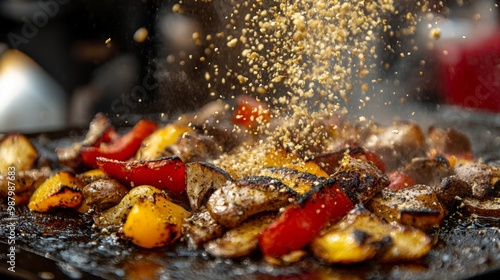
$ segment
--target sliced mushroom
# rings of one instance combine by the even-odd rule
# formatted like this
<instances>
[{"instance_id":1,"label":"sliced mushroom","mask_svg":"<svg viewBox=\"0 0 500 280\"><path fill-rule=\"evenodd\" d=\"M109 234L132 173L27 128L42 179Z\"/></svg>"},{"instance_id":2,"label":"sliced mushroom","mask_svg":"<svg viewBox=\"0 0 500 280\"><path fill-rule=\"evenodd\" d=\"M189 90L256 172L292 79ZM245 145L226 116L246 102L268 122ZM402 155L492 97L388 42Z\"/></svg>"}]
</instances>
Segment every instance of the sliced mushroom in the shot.
<instances>
[{"instance_id":1,"label":"sliced mushroom","mask_svg":"<svg viewBox=\"0 0 500 280\"><path fill-rule=\"evenodd\" d=\"M234 258L246 256L253 252L258 246L258 239L260 234L268 224L269 224L276 218L276 214L267 214L253 217L247 220L237 227L225 232L221 237L208 242L204 246L205 250L212 255L219 257Z\"/></svg>"},{"instance_id":2,"label":"sliced mushroom","mask_svg":"<svg viewBox=\"0 0 500 280\"><path fill-rule=\"evenodd\" d=\"M410 163L406 165L403 172L409 176L414 180L415 184L421 184L431 186L435 186L439 185L442 179L446 177L450 176L454 174L454 170L450 166L448 162L444 157L439 156L433 159L425 158L416 158L412 159Z\"/></svg>"},{"instance_id":3,"label":"sliced mushroom","mask_svg":"<svg viewBox=\"0 0 500 280\"><path fill-rule=\"evenodd\" d=\"M397 191L393 191L385 189L367 203L367 208L377 215L390 222L394 221L406 225L415 227L424 230L426 230L441 223L442 219L447 213L439 201L435 193L431 187L424 185L416 185L411 187L402 189Z\"/></svg>"},{"instance_id":4,"label":"sliced mushroom","mask_svg":"<svg viewBox=\"0 0 500 280\"><path fill-rule=\"evenodd\" d=\"M500 218L500 197L496 197L488 199L482 201L474 198L465 198L463 201L466 211L472 214L485 217L491 217Z\"/></svg>"},{"instance_id":5,"label":"sliced mushroom","mask_svg":"<svg viewBox=\"0 0 500 280\"><path fill-rule=\"evenodd\" d=\"M289 188L280 181L271 177L257 176L252 176L232 181L228 181L211 195L207 203L207 208L213 218L219 223L229 228L233 228L241 223L252 215L266 211L275 211L287 205L295 200L296 192Z\"/></svg>"},{"instance_id":6,"label":"sliced mushroom","mask_svg":"<svg viewBox=\"0 0 500 280\"><path fill-rule=\"evenodd\" d=\"M472 154L472 146L470 141L468 137L464 134L452 128L444 129L433 126L428 129L428 137L429 143L431 148L435 149L439 152L449 154L458 154L467 153Z\"/></svg>"},{"instance_id":7,"label":"sliced mushroom","mask_svg":"<svg viewBox=\"0 0 500 280\"><path fill-rule=\"evenodd\" d=\"M465 164L459 165L455 167L455 171L458 178L466 182L471 186L473 198L483 199L487 197L496 196L500 193L500 167L496 166L490 166L483 163L473 163L471 164Z\"/></svg>"},{"instance_id":8,"label":"sliced mushroom","mask_svg":"<svg viewBox=\"0 0 500 280\"><path fill-rule=\"evenodd\" d=\"M356 201L365 202L371 199L375 195L390 184L389 178L372 163L362 160L353 158L349 156L345 156L342 161L339 168L336 173L331 176L336 179L339 186L352 198Z\"/></svg>"},{"instance_id":9,"label":"sliced mushroom","mask_svg":"<svg viewBox=\"0 0 500 280\"><path fill-rule=\"evenodd\" d=\"M210 214L205 207L202 207L199 212L194 212L192 216L184 221L182 229L183 234L186 239L187 243L190 248L197 248L206 242L222 235L224 227L219 224L212 218Z\"/></svg>"},{"instance_id":10,"label":"sliced mushroom","mask_svg":"<svg viewBox=\"0 0 500 280\"><path fill-rule=\"evenodd\" d=\"M197 211L210 194L217 189L219 189L227 181L231 181L232 179L228 173L214 165L204 162L194 162L185 164L186 180L186 190L190 205L193 211Z\"/></svg>"},{"instance_id":11,"label":"sliced mushroom","mask_svg":"<svg viewBox=\"0 0 500 280\"><path fill-rule=\"evenodd\" d=\"M309 173L299 171L295 169L282 167L267 167L260 170L260 175L265 176L271 177L279 180L289 187L295 191L300 194L304 194L311 190L314 186L318 185L321 179Z\"/></svg>"},{"instance_id":12,"label":"sliced mushroom","mask_svg":"<svg viewBox=\"0 0 500 280\"><path fill-rule=\"evenodd\" d=\"M435 187L435 191L438 198L444 207L451 211L455 207L459 204L463 198L468 197L472 195L472 191L468 183L460 179L455 175L444 178L439 185Z\"/></svg>"},{"instance_id":13,"label":"sliced mushroom","mask_svg":"<svg viewBox=\"0 0 500 280\"><path fill-rule=\"evenodd\" d=\"M388 127L384 127L373 130L361 140L366 148L376 154L380 155L385 164L388 171L390 171L408 163L415 157L421 157L425 156L426 145L425 136L420 127L415 122L399 122Z\"/></svg>"}]
</instances>

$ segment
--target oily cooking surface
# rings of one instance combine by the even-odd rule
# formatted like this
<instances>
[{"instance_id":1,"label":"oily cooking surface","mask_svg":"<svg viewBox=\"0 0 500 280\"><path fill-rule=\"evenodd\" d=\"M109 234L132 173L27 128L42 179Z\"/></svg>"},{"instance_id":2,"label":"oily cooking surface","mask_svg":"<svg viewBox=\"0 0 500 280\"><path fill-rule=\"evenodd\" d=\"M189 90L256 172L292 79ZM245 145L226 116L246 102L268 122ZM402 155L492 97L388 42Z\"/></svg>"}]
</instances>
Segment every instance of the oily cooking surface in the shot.
<instances>
[{"instance_id":1,"label":"oily cooking surface","mask_svg":"<svg viewBox=\"0 0 500 280\"><path fill-rule=\"evenodd\" d=\"M17 228L17 246L70 266L77 270L108 279L118 279L126 275L132 279L138 276L155 276L162 275L174 279L220 279L223 274L225 278L252 279L275 279L302 277L341 276L350 279L425 279L442 277L446 279L456 279L465 278L500 269L500 246L499 229L500 221L491 219L473 220L466 219L462 220L456 215L445 220L442 228L431 233L436 243L428 255L417 262L390 264L369 263L351 266L337 266L323 265L311 258L307 258L291 266L273 267L256 258L246 258L239 260L222 260L209 257L200 251L190 251L183 245L167 248L148 250L125 244L114 236L97 232L91 228L92 221L70 212L60 212L54 215L47 215L32 213L25 207L18 207L19 221ZM6 233L2 232L2 242L6 242ZM24 252L20 252L17 258L22 258Z\"/></svg>"},{"instance_id":2,"label":"oily cooking surface","mask_svg":"<svg viewBox=\"0 0 500 280\"><path fill-rule=\"evenodd\" d=\"M491 219L471 220L456 215L446 218L441 228L431 233L435 243L433 247L426 257L412 263L381 264L373 262L349 266L325 265L312 258L307 258L293 265L284 267L274 267L263 262L258 256L236 260L224 260L212 258L200 251L190 251L182 244L173 247L149 250L127 244L115 236L92 228L92 221L90 217L83 217L69 211L64 211L49 215L33 213L23 206L18 206L17 211L20 218L16 227L16 246L60 263L56 268L63 271L65 275L74 275L75 271L110 279L120 279L126 276L131 279L136 279L140 276L162 277L176 279L216 279L227 278L250 279L283 279L331 277L341 277L349 279L436 279L440 277L444 279L463 279L493 271L500 271L500 244L499 231L500 221ZM487 161L496 161L500 160L498 145L499 132L495 130L495 120L476 122L472 117L457 123L458 128L468 134L475 146L476 157L482 157ZM50 155L56 146L64 145L80 137L82 133L72 132L60 134L49 134L33 137L37 149ZM40 269L31 266L21 267L21 261L18 267L31 270L35 273L52 270L47 268ZM6 229L2 226L0 242L6 243ZM2 205L2 224L7 224L5 210ZM17 257L20 261L23 257L23 252L19 252ZM4 267L4 253L0 258Z\"/></svg>"}]
</instances>

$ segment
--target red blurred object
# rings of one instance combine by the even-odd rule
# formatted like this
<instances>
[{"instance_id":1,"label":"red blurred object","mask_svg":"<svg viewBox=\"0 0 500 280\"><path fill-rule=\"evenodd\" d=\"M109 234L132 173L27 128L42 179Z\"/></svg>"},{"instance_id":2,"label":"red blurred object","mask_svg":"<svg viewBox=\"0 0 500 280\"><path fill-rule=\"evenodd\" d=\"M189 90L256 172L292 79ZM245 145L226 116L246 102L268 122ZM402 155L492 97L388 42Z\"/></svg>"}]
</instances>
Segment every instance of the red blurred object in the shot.
<instances>
[{"instance_id":1,"label":"red blurred object","mask_svg":"<svg viewBox=\"0 0 500 280\"><path fill-rule=\"evenodd\" d=\"M266 123L270 121L271 117L270 112L268 106L265 102L257 101L256 99L246 96L242 95L237 98L236 103L236 108L233 116L233 120L235 124L249 128L253 128L257 127L259 123Z\"/></svg>"},{"instance_id":2,"label":"red blurred object","mask_svg":"<svg viewBox=\"0 0 500 280\"><path fill-rule=\"evenodd\" d=\"M451 40L440 42L437 49L438 69L441 87L445 101L449 104L478 109L500 112L500 28L490 35L479 38L469 38L465 40Z\"/></svg>"},{"instance_id":3,"label":"red blurred object","mask_svg":"<svg viewBox=\"0 0 500 280\"><path fill-rule=\"evenodd\" d=\"M395 190L399 190L410 187L416 184L413 178L412 178L408 175L400 171L394 171L388 174L387 174L389 178L390 182L390 184L391 185L387 186L387 189Z\"/></svg>"}]
</instances>

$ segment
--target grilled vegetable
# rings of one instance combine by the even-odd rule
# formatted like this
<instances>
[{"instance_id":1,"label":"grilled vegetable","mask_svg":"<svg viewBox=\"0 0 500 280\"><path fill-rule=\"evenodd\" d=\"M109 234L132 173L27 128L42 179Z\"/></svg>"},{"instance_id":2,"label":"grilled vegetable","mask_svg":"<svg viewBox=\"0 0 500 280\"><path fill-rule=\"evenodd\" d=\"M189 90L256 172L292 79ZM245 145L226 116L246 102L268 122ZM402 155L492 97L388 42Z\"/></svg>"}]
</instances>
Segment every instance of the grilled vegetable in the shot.
<instances>
[{"instance_id":1,"label":"grilled vegetable","mask_svg":"<svg viewBox=\"0 0 500 280\"><path fill-rule=\"evenodd\" d=\"M401 260L408 260L417 259L423 256L430 250L431 244L431 239L422 231L401 226L394 224L389 224L377 216L362 208L358 208L350 212L342 221L330 228L323 234L311 243L311 250L317 257L326 262L331 263L354 263L366 261L373 258L386 262Z\"/></svg>"},{"instance_id":2,"label":"grilled vegetable","mask_svg":"<svg viewBox=\"0 0 500 280\"><path fill-rule=\"evenodd\" d=\"M211 164L202 162L187 163L185 167L186 179L186 190L190 205L193 211L197 211L205 200L207 199L207 195L212 193L215 190L220 188L227 181L231 181L232 179L228 173L217 167Z\"/></svg>"},{"instance_id":3,"label":"grilled vegetable","mask_svg":"<svg viewBox=\"0 0 500 280\"><path fill-rule=\"evenodd\" d=\"M137 153L136 159L141 160L151 160L170 155L164 150L169 146L175 144L183 134L192 130L186 126L180 126L172 124L169 124L157 130L150 135L142 141L142 144Z\"/></svg>"},{"instance_id":4,"label":"grilled vegetable","mask_svg":"<svg viewBox=\"0 0 500 280\"><path fill-rule=\"evenodd\" d=\"M372 162L378 168L383 172L385 172L385 164L379 156L374 153L370 152L365 149L361 147L350 147L338 151L325 153L315 156L313 160L316 163L328 174L332 174L336 172L342 160L346 154L352 157Z\"/></svg>"},{"instance_id":5,"label":"grilled vegetable","mask_svg":"<svg viewBox=\"0 0 500 280\"><path fill-rule=\"evenodd\" d=\"M432 188L424 185L417 185L397 191L384 190L367 203L367 208L379 216L390 222L395 221L405 225L412 226L424 230L426 230L434 226L438 226L441 222L442 218L447 214L446 210L442 206Z\"/></svg>"},{"instance_id":6,"label":"grilled vegetable","mask_svg":"<svg viewBox=\"0 0 500 280\"><path fill-rule=\"evenodd\" d=\"M433 159L425 158L416 158L412 159L410 163L406 165L403 171L406 174L414 180L415 184L421 184L431 186L436 186L440 183L443 178L453 175L454 173L453 169L451 168L447 159L441 156L439 156Z\"/></svg>"},{"instance_id":7,"label":"grilled vegetable","mask_svg":"<svg viewBox=\"0 0 500 280\"><path fill-rule=\"evenodd\" d=\"M388 177L390 181L390 185L386 188L392 190L400 190L405 188L410 187L416 184L414 179L407 174L403 172L399 171L396 170L388 174Z\"/></svg>"},{"instance_id":8,"label":"grilled vegetable","mask_svg":"<svg viewBox=\"0 0 500 280\"><path fill-rule=\"evenodd\" d=\"M69 172L61 171L48 179L34 192L30 199L28 206L30 210L40 212L46 212L55 208L78 208L83 200L82 190L83 186L82 182Z\"/></svg>"},{"instance_id":9,"label":"grilled vegetable","mask_svg":"<svg viewBox=\"0 0 500 280\"><path fill-rule=\"evenodd\" d=\"M212 158L217 155L221 153L221 148L215 142L212 138L194 133L190 133L188 134L184 134L177 143L166 148L166 152L170 154L179 156L184 162L205 161Z\"/></svg>"},{"instance_id":10,"label":"grilled vegetable","mask_svg":"<svg viewBox=\"0 0 500 280\"><path fill-rule=\"evenodd\" d=\"M116 180L112 179L99 179L87 185L83 189L83 194L85 199L85 203L89 206L94 207L98 211L106 210L107 209L118 204L127 193L129 189Z\"/></svg>"},{"instance_id":11,"label":"grilled vegetable","mask_svg":"<svg viewBox=\"0 0 500 280\"><path fill-rule=\"evenodd\" d=\"M371 163L351 158L346 156L343 160L337 173L332 177L336 178L323 181L309 193L305 197L300 203L293 204L285 209L276 220L264 230L259 239L259 245L265 256L276 257L288 254L305 246L316 237L325 226L340 219L359 202L365 202L389 184L387 177Z\"/></svg>"},{"instance_id":12,"label":"grilled vegetable","mask_svg":"<svg viewBox=\"0 0 500 280\"><path fill-rule=\"evenodd\" d=\"M13 192L15 197L16 204L24 204L28 203L29 199L35 190L46 180L50 177L51 173L50 168L45 167L40 169L33 169L24 171L16 172L15 176L9 176L0 175L0 198L8 197L9 189L14 188Z\"/></svg>"},{"instance_id":13,"label":"grilled vegetable","mask_svg":"<svg viewBox=\"0 0 500 280\"><path fill-rule=\"evenodd\" d=\"M185 173L185 167L182 161L176 156L164 157L159 159L147 161L124 161L112 160L101 157L97 158L97 164L99 168L111 177L127 184L132 187L140 185L150 185L163 190L167 190L175 194L181 194L186 190Z\"/></svg>"},{"instance_id":14,"label":"grilled vegetable","mask_svg":"<svg viewBox=\"0 0 500 280\"><path fill-rule=\"evenodd\" d=\"M27 137L21 134L11 134L0 140L0 174L7 175L14 167L14 172L18 173L18 172L27 170L31 168L35 162L36 158L38 157L38 153L31 143Z\"/></svg>"},{"instance_id":15,"label":"grilled vegetable","mask_svg":"<svg viewBox=\"0 0 500 280\"><path fill-rule=\"evenodd\" d=\"M189 217L190 213L180 206L170 201L160 192L155 192L148 198L138 199L133 205L127 216L126 222L123 226L123 230L124 236L131 240L135 244L141 247L147 248L160 247L168 244L172 244L181 237L181 230L183 219Z\"/></svg>"},{"instance_id":16,"label":"grilled vegetable","mask_svg":"<svg viewBox=\"0 0 500 280\"><path fill-rule=\"evenodd\" d=\"M431 126L428 130L428 140L430 144L430 149L437 149L440 153L451 154L460 154L467 153L472 154L472 146L470 141L466 135L452 128L446 128L448 129L440 128L435 126Z\"/></svg>"},{"instance_id":17,"label":"grilled vegetable","mask_svg":"<svg viewBox=\"0 0 500 280\"><path fill-rule=\"evenodd\" d=\"M90 167L97 168L97 163L96 158L101 157L117 160L127 160L134 156L140 147L143 140L148 136L155 131L157 127L156 123L145 120L141 120L125 135L108 143L102 143L98 146L82 147L80 150L81 157L84 164Z\"/></svg>"},{"instance_id":18,"label":"grilled vegetable","mask_svg":"<svg viewBox=\"0 0 500 280\"><path fill-rule=\"evenodd\" d=\"M380 156L385 164L387 171L391 171L396 169L400 166L407 164L415 157L425 157L426 145L425 136L421 129L416 123L410 122L399 122L387 127L377 127L372 130L368 131L368 135L363 135L363 139L361 139L367 149Z\"/></svg>"},{"instance_id":19,"label":"grilled vegetable","mask_svg":"<svg viewBox=\"0 0 500 280\"><path fill-rule=\"evenodd\" d=\"M78 178L84 182L84 184L89 184L95 181L102 179L109 179L108 175L101 170L99 169L93 169L82 173L78 174L77 175Z\"/></svg>"},{"instance_id":20,"label":"grilled vegetable","mask_svg":"<svg viewBox=\"0 0 500 280\"><path fill-rule=\"evenodd\" d=\"M472 196L472 191L468 183L460 179L456 175L450 176L443 179L439 186L436 186L434 189L438 199L445 208L451 211L461 202L463 198Z\"/></svg>"},{"instance_id":21,"label":"grilled vegetable","mask_svg":"<svg viewBox=\"0 0 500 280\"><path fill-rule=\"evenodd\" d=\"M293 190L299 194L304 194L311 190L315 186L319 184L319 181L324 180L323 178L319 178L309 173L303 172L297 171L299 170L283 167L269 167L261 169L260 175L265 176L271 177L279 180Z\"/></svg>"},{"instance_id":22,"label":"grilled vegetable","mask_svg":"<svg viewBox=\"0 0 500 280\"><path fill-rule=\"evenodd\" d=\"M463 203L467 212L476 215L486 217L491 217L500 218L500 197L496 197L487 199L483 200L479 200L474 198L467 198L463 199Z\"/></svg>"},{"instance_id":23,"label":"grilled vegetable","mask_svg":"<svg viewBox=\"0 0 500 280\"><path fill-rule=\"evenodd\" d=\"M89 129L82 141L76 142L69 146L65 147L60 147L56 148L57 157L62 164L67 166L75 170L79 169L82 163L80 152L82 147L98 147L102 143L107 143L113 141L117 135L114 129L111 125L109 119L105 116L100 113L94 117L89 126Z\"/></svg>"},{"instance_id":24,"label":"grilled vegetable","mask_svg":"<svg viewBox=\"0 0 500 280\"><path fill-rule=\"evenodd\" d=\"M266 215L256 216L242 223L241 225L226 232L219 238L207 242L204 247L206 251L212 255L217 257L234 258L246 256L258 248L258 237L264 229L276 216L272 214L268 214Z\"/></svg>"},{"instance_id":25,"label":"grilled vegetable","mask_svg":"<svg viewBox=\"0 0 500 280\"><path fill-rule=\"evenodd\" d=\"M259 245L261 250L266 256L275 257L288 254L305 246L329 223L339 219L354 206L353 202L338 186L334 180L325 180L321 185L311 192L303 204L295 204L281 213L279 217L264 230L259 238Z\"/></svg>"},{"instance_id":26,"label":"grilled vegetable","mask_svg":"<svg viewBox=\"0 0 500 280\"><path fill-rule=\"evenodd\" d=\"M381 256L377 256L377 259L382 262L392 262L404 260L414 260L422 257L427 254L431 247L432 246L430 237L420 230L395 223L386 224L386 228L379 228L383 233L384 231L390 236L393 243L387 251L383 252ZM376 229L375 224L372 229Z\"/></svg>"},{"instance_id":27,"label":"grilled vegetable","mask_svg":"<svg viewBox=\"0 0 500 280\"><path fill-rule=\"evenodd\" d=\"M264 167L282 167L294 169L303 172L309 173L319 177L328 177L329 175L324 171L321 168L318 164L313 161L304 161L299 158L291 153L286 152L284 149L276 149L268 152L262 165Z\"/></svg>"},{"instance_id":28,"label":"grilled vegetable","mask_svg":"<svg viewBox=\"0 0 500 280\"><path fill-rule=\"evenodd\" d=\"M126 220L128 214L132 207L138 200L151 198L155 193L160 193L162 191L152 186L142 185L144 186L138 186L130 190L122 199L117 205L110 208L100 213L94 217L94 221L97 226L101 227L106 227L110 226L116 228L121 227Z\"/></svg>"},{"instance_id":29,"label":"grilled vegetable","mask_svg":"<svg viewBox=\"0 0 500 280\"><path fill-rule=\"evenodd\" d=\"M228 181L211 195L207 203L207 208L213 218L220 224L229 228L232 228L240 224L252 215L266 211L275 211L291 203L296 198L296 193L281 182L273 178L260 176L247 177L233 181Z\"/></svg>"},{"instance_id":30,"label":"grilled vegetable","mask_svg":"<svg viewBox=\"0 0 500 280\"><path fill-rule=\"evenodd\" d=\"M32 196L28 207L35 211L46 211L58 207L74 208L83 213L92 206L95 225L115 231L121 237L141 247L150 248L172 244L182 236L190 248L202 248L215 257L235 258L247 256L259 248L267 262L292 263L311 251L319 258L328 263L352 263L373 260L383 261L412 260L427 254L431 240L421 231L440 224L442 218L461 201L467 213L499 217L498 187L500 176L497 168L478 163L453 166L448 159L470 153L469 148L461 135L452 131L432 130L432 139L425 139L420 127L410 122L384 127L371 125L367 128L349 127L337 120L313 116L310 122L294 117L289 121L273 120L266 104L243 97L237 100L233 116L217 112L231 106L222 103L211 109L204 121L193 113L159 129L153 121L140 121L126 134L121 137L102 114L95 117L84 140L59 151L61 161L71 167L80 166L81 160L89 167L99 167L76 176L65 172L58 173L44 182ZM30 194L48 174L36 176L28 171L19 171L11 181L17 184L15 194L19 197ZM0 181L0 196L11 188ZM25 149L32 160L36 160L36 151ZM367 205L374 213L361 208L351 211L357 205ZM278 129L281 133L270 135L266 132ZM22 165L30 169L33 163ZM384 174L387 167L390 179ZM216 165L199 160L213 161Z\"/></svg>"},{"instance_id":31,"label":"grilled vegetable","mask_svg":"<svg viewBox=\"0 0 500 280\"><path fill-rule=\"evenodd\" d=\"M269 257L277 257L288 254L296 250L301 249L309 243L329 222L333 222L339 219L349 211L354 205L352 201L337 184L332 178L323 182L308 194L304 202L300 204L294 204L283 211L278 218L265 229L259 238L259 245L262 252Z\"/></svg>"},{"instance_id":32,"label":"grilled vegetable","mask_svg":"<svg viewBox=\"0 0 500 280\"><path fill-rule=\"evenodd\" d=\"M185 238L190 248L197 248L203 244L208 241L216 238L222 235L224 228L213 219L210 214L204 206L198 212L194 212L193 215L184 221L182 231Z\"/></svg>"},{"instance_id":33,"label":"grilled vegetable","mask_svg":"<svg viewBox=\"0 0 500 280\"><path fill-rule=\"evenodd\" d=\"M236 108L234 112L233 118L233 122L238 125L242 126L249 129L252 128L256 128L259 124L263 124L269 122L271 118L270 111L266 103L258 101L257 100L246 96L242 95L237 98L236 103Z\"/></svg>"},{"instance_id":34,"label":"grilled vegetable","mask_svg":"<svg viewBox=\"0 0 500 280\"><path fill-rule=\"evenodd\" d=\"M371 162L350 157L351 156L345 156L342 161L336 173L331 176L337 179L338 185L356 202L367 202L374 196L389 185L390 182L387 176Z\"/></svg>"},{"instance_id":35,"label":"grilled vegetable","mask_svg":"<svg viewBox=\"0 0 500 280\"><path fill-rule=\"evenodd\" d=\"M472 146L470 141L466 135L452 128L444 129L433 126L428 129L428 140L430 147L428 155L432 158L435 156L440 154L446 157L450 163L450 166L454 167L458 164L468 163L473 160Z\"/></svg>"},{"instance_id":36,"label":"grilled vegetable","mask_svg":"<svg viewBox=\"0 0 500 280\"><path fill-rule=\"evenodd\" d=\"M470 164L462 164L455 167L455 171L458 178L468 183L472 190L472 195L476 198L481 199L492 196L498 196L500 193L500 166L490 166L483 163L472 163Z\"/></svg>"}]
</instances>

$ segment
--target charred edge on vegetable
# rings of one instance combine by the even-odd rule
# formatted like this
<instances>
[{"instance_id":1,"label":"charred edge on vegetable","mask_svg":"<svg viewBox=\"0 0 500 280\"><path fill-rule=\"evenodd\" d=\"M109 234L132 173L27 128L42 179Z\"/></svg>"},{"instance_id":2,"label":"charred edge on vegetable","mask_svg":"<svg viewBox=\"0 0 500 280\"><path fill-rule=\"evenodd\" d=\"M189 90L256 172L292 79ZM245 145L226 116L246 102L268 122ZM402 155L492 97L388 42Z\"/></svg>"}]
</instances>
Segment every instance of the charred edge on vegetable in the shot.
<instances>
[{"instance_id":1,"label":"charred edge on vegetable","mask_svg":"<svg viewBox=\"0 0 500 280\"><path fill-rule=\"evenodd\" d=\"M146 160L138 161L138 163L143 164L147 163L149 167L150 166L155 166L158 162L161 163L162 166L168 164L174 163L178 164L178 163L182 162L181 158L176 155L172 155L174 156L167 156L156 159L150 160ZM131 165L133 165L137 164L137 162L132 162ZM175 167L178 168L178 166Z\"/></svg>"},{"instance_id":2,"label":"charred edge on vegetable","mask_svg":"<svg viewBox=\"0 0 500 280\"><path fill-rule=\"evenodd\" d=\"M371 236L370 234L362 230L356 229L353 231L353 235L356 242L360 245L367 243L367 241Z\"/></svg>"},{"instance_id":3,"label":"charred edge on vegetable","mask_svg":"<svg viewBox=\"0 0 500 280\"><path fill-rule=\"evenodd\" d=\"M229 173L217 166L211 163L202 161L198 161L197 163L198 163L209 168L214 170L218 172L224 176L229 181L234 181L234 180Z\"/></svg>"},{"instance_id":4,"label":"charred edge on vegetable","mask_svg":"<svg viewBox=\"0 0 500 280\"><path fill-rule=\"evenodd\" d=\"M259 189L266 190L269 186L273 185L275 187L281 192L285 192L290 194L294 196L298 196L298 193L286 185L284 184L279 180L278 179L266 176L249 176L237 180L237 182L240 186L245 187L255 187Z\"/></svg>"},{"instance_id":5,"label":"charred edge on vegetable","mask_svg":"<svg viewBox=\"0 0 500 280\"><path fill-rule=\"evenodd\" d=\"M312 174L305 172L301 172L297 170L292 168L278 167L265 167L264 170L268 170L272 173L277 174L283 177L296 176L297 180L312 181L316 181L320 179L316 176Z\"/></svg>"},{"instance_id":6,"label":"charred edge on vegetable","mask_svg":"<svg viewBox=\"0 0 500 280\"><path fill-rule=\"evenodd\" d=\"M58 191L53 194L53 195L62 194L69 190L69 191L73 192L80 193L80 191L79 189L72 186L62 185Z\"/></svg>"},{"instance_id":7,"label":"charred edge on vegetable","mask_svg":"<svg viewBox=\"0 0 500 280\"><path fill-rule=\"evenodd\" d=\"M342 190L352 199L354 196L353 202L364 202L370 199L381 190L388 186L390 182L386 174L382 173L374 164L365 161L349 158L347 163L342 163L338 171L334 174L332 176L337 179L337 183Z\"/></svg>"},{"instance_id":8,"label":"charred edge on vegetable","mask_svg":"<svg viewBox=\"0 0 500 280\"><path fill-rule=\"evenodd\" d=\"M318 183L311 190L300 196L299 195L298 203L299 205L304 206L305 203L311 199L315 199L314 198L313 196L317 193L323 192L326 188L332 187L337 184L338 181L334 178L328 178L322 181L317 181ZM357 196L351 193L347 190L343 190L342 188L338 189L341 190L347 195L347 197L353 201L357 201Z\"/></svg>"}]
</instances>

